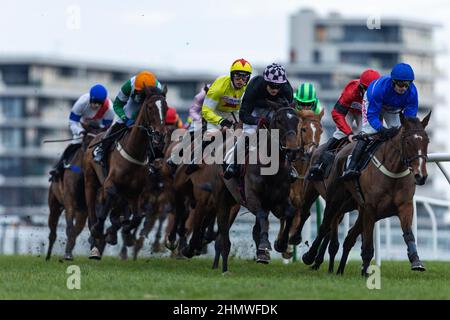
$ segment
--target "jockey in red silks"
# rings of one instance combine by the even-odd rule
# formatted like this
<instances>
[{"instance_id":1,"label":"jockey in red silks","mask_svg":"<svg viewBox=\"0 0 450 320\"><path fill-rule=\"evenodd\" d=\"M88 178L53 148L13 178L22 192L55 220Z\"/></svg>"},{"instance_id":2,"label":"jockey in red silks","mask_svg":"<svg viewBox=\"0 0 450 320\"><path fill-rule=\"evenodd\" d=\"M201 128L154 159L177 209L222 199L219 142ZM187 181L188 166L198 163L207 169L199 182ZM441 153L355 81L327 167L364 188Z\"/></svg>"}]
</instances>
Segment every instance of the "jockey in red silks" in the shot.
<instances>
[{"instance_id":1,"label":"jockey in red silks","mask_svg":"<svg viewBox=\"0 0 450 320\"><path fill-rule=\"evenodd\" d=\"M309 172L308 179L313 180L323 180L324 169L325 152L334 149L340 143L343 138L351 142L354 134L361 131L361 113L364 94L371 82L381 77L378 71L368 69L361 74L359 79L353 79L346 85L332 111L332 116L337 128L333 135L326 144L326 148L317 161L313 164L312 164ZM352 123L356 124L356 133L352 129Z\"/></svg>"}]
</instances>

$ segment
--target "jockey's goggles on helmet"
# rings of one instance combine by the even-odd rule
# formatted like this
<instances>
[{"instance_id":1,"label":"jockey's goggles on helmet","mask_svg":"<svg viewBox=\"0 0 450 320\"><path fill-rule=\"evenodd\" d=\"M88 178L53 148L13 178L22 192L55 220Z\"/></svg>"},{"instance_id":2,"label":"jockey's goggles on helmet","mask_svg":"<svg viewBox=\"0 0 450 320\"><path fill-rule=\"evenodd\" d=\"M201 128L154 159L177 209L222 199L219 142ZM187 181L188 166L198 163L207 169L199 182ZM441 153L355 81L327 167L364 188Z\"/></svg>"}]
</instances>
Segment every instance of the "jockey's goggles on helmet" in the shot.
<instances>
[{"instance_id":1,"label":"jockey's goggles on helmet","mask_svg":"<svg viewBox=\"0 0 450 320\"><path fill-rule=\"evenodd\" d=\"M104 101L97 100L95 99L91 99L90 102L92 105L103 105Z\"/></svg>"},{"instance_id":2,"label":"jockey's goggles on helmet","mask_svg":"<svg viewBox=\"0 0 450 320\"><path fill-rule=\"evenodd\" d=\"M271 89L280 90L282 86L282 84L270 82L267 82L267 84Z\"/></svg>"},{"instance_id":3,"label":"jockey's goggles on helmet","mask_svg":"<svg viewBox=\"0 0 450 320\"><path fill-rule=\"evenodd\" d=\"M315 105L315 101L307 102L300 102L299 100L298 104L302 107L310 108L314 106Z\"/></svg>"},{"instance_id":4,"label":"jockey's goggles on helmet","mask_svg":"<svg viewBox=\"0 0 450 320\"><path fill-rule=\"evenodd\" d=\"M250 77L250 74L245 72L233 72L233 79L236 80L241 80L248 81Z\"/></svg>"},{"instance_id":5,"label":"jockey's goggles on helmet","mask_svg":"<svg viewBox=\"0 0 450 320\"><path fill-rule=\"evenodd\" d=\"M399 87L403 88L404 87L408 88L410 86L412 81L404 80L397 80L393 79L393 83Z\"/></svg>"}]
</instances>

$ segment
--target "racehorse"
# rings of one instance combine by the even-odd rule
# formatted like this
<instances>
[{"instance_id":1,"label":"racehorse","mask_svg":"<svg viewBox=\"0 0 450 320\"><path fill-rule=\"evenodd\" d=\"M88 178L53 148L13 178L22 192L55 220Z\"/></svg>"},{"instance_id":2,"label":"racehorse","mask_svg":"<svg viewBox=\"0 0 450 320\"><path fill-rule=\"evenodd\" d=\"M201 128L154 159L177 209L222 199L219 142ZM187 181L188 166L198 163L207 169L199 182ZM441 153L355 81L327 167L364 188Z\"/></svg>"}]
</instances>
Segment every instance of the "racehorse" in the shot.
<instances>
[{"instance_id":1,"label":"racehorse","mask_svg":"<svg viewBox=\"0 0 450 320\"><path fill-rule=\"evenodd\" d=\"M329 185L329 194L322 224L318 235L310 249L304 256L307 260L314 256L317 249L325 235L330 231L330 255L336 255L339 244L337 237L338 220L340 219L339 211L342 215L342 204L347 197L345 193L339 193L337 189L343 189L357 203L359 214L358 218L344 242L344 250L337 273L343 274L348 255L358 236L362 231L362 274L367 276L367 269L373 256L373 230L375 222L384 218L397 215L400 220L404 240L407 246L408 255L411 265L411 270L424 272L425 268L418 255L414 236L411 228L413 216L413 201L416 185L422 185L426 182L427 176L426 162L429 139L425 129L428 124L431 112L421 121L417 118L406 118L400 113L401 124L402 125L397 135L381 145L368 165L361 173L359 181L348 181L344 183L344 188L338 186L338 179ZM340 176L344 170L345 162L352 149L353 145L348 145L338 153L333 168L335 172L334 177ZM333 270L331 263L329 270Z\"/></svg>"},{"instance_id":2,"label":"racehorse","mask_svg":"<svg viewBox=\"0 0 450 320\"><path fill-rule=\"evenodd\" d=\"M259 146L265 145L271 155L275 155L278 150L278 156L275 160L273 156L269 164L262 164L260 154L256 156L257 164L247 164L243 177L245 193L245 199L237 192L232 180L224 181L228 189L237 203L243 203L256 218L252 233L256 246L257 263L268 263L270 259L269 253L271 246L268 237L269 222L268 217L270 210L280 221L280 231L274 245L277 252L286 252L288 245L288 235L295 213L295 209L290 202L289 195L291 184L289 175L290 163L301 148L297 139L300 119L293 107L278 103L272 103L272 108L268 114L270 121L266 132L268 133L265 142L261 130L257 130L260 141ZM222 269L225 273L226 261L230 249L229 234L230 223L234 220L230 215L230 210L226 209L217 214L220 242L216 241L216 251L221 251L223 262ZM261 170L270 166L275 163L279 164L277 171L271 175L264 175ZM276 146L277 150L272 149L272 141ZM279 133L278 140L275 133Z\"/></svg>"},{"instance_id":3,"label":"racehorse","mask_svg":"<svg viewBox=\"0 0 450 320\"><path fill-rule=\"evenodd\" d=\"M291 233L294 233L296 228L300 223L302 201L305 195L305 182L306 174L310 166L311 158L319 144L321 135L323 131L321 124L321 120L324 114L324 111L317 115L312 110L302 110L297 112L300 118L299 127L299 133L297 138L300 149L297 153L296 157L293 161L293 165L298 174L298 179L291 184L290 199L293 205L296 209L296 214L294 218ZM284 257L288 259L291 254L289 254Z\"/></svg>"},{"instance_id":4,"label":"racehorse","mask_svg":"<svg viewBox=\"0 0 450 320\"><path fill-rule=\"evenodd\" d=\"M104 177L102 168L94 162L92 153L87 152L84 160L85 166L86 196L89 218L92 222L91 235L95 240L95 244L92 249L90 258L100 259L105 244L103 231L104 223L109 212L117 202L126 202L132 214L138 213L139 196L148 183L149 175L149 158L154 151L156 145L160 145L164 141L165 125L164 127L165 117L168 108L165 97L166 86L162 92L154 87L146 87L146 97L140 109L133 127L118 140L113 151L108 156L108 164L109 170L108 175ZM101 209L96 212L96 205L98 196ZM93 140L91 145L95 145L102 137Z\"/></svg>"},{"instance_id":5,"label":"racehorse","mask_svg":"<svg viewBox=\"0 0 450 320\"><path fill-rule=\"evenodd\" d=\"M61 214L65 210L67 240L64 257L65 260L73 260L73 256L72 252L76 242L76 239L84 227L88 216L84 194L83 161L83 156L89 144L100 130L99 128L93 128L82 124L87 133L83 138L81 146L74 154L68 166L64 171L63 178L51 182L49 189L48 198L49 213L48 224L50 229L49 238L49 245L46 260L50 259L52 252L53 246L57 236L56 232L59 219Z\"/></svg>"}]
</instances>

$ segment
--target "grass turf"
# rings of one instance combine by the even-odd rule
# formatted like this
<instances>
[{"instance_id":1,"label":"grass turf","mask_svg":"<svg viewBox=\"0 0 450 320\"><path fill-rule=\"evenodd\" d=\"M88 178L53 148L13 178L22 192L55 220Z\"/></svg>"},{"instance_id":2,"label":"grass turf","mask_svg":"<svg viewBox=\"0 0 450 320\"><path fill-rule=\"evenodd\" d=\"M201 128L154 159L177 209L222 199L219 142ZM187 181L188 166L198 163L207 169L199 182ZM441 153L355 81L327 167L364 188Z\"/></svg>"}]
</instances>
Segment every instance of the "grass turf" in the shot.
<instances>
[{"instance_id":1,"label":"grass turf","mask_svg":"<svg viewBox=\"0 0 450 320\"><path fill-rule=\"evenodd\" d=\"M369 290L366 286L366 280L360 276L360 261L349 261L344 276L328 275L326 261L320 271L313 271L301 263L292 263L285 265L280 261L274 260L268 265L262 265L250 260L231 259L229 264L230 274L222 275L221 270L211 270L212 259L198 257L191 260L179 260L167 258L140 259L136 261L123 261L113 257L106 257L101 261L91 261L84 257L78 257L72 262L60 262L55 257L47 263L42 257L30 256L0 256L0 299L259 299L450 299L450 262L425 262L428 271L422 273L410 271L409 261L383 261L381 272L381 290ZM69 290L66 285L69 276L66 272L68 265L78 265L81 271L81 290Z\"/></svg>"}]
</instances>

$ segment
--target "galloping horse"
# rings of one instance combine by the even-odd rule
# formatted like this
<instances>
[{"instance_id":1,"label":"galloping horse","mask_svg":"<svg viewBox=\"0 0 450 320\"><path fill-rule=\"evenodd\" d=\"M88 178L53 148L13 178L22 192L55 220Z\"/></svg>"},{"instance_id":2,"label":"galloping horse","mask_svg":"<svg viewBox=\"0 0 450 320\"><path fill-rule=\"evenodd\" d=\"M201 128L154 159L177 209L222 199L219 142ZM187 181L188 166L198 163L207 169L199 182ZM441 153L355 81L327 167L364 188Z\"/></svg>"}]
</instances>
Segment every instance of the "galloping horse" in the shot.
<instances>
[{"instance_id":1,"label":"galloping horse","mask_svg":"<svg viewBox=\"0 0 450 320\"><path fill-rule=\"evenodd\" d=\"M52 181L49 188L48 201L48 205L50 210L48 224L50 229L49 238L49 245L46 260L50 259L54 243L57 235L56 230L61 213L65 210L67 240L64 257L65 260L73 260L72 252L76 242L76 239L84 227L88 216L84 194L83 161L83 156L89 144L100 130L91 128L83 125L87 133L83 138L81 147L75 153L71 161L69 167L65 169L63 178L56 181Z\"/></svg>"},{"instance_id":2,"label":"galloping horse","mask_svg":"<svg viewBox=\"0 0 450 320\"><path fill-rule=\"evenodd\" d=\"M298 174L298 179L291 184L290 198L294 206L297 210L292 224L291 233L294 233L301 220L302 204L305 194L305 178L311 162L311 158L319 144L321 135L323 131L321 124L321 120L324 114L324 111L317 115L313 111L307 110L296 111L300 118L298 140L300 147L300 149L296 157L293 162L293 165Z\"/></svg>"},{"instance_id":3,"label":"galloping horse","mask_svg":"<svg viewBox=\"0 0 450 320\"><path fill-rule=\"evenodd\" d=\"M115 148L108 156L108 165L110 169L105 179L102 169L93 159L92 153L86 153L85 160L86 197L88 208L89 218L92 222L91 234L95 241L95 245L91 251L91 258L100 259L104 246L104 236L103 231L104 223L109 212L118 201L125 201L131 210L131 214L137 214L140 195L148 183L149 175L149 153L154 151L155 144L160 144L164 136L165 129L164 125L165 117L168 108L165 97L166 87L163 92L154 87L146 88L146 98L139 111L135 124L117 143ZM101 207L96 213L96 200L99 195ZM92 145L98 142L101 138L97 138L90 144Z\"/></svg>"},{"instance_id":4,"label":"galloping horse","mask_svg":"<svg viewBox=\"0 0 450 320\"><path fill-rule=\"evenodd\" d=\"M401 113L400 117L402 126L396 136L382 144L376 152L365 170L362 171L359 180L359 187L357 181L348 181L344 183L344 188L338 186L339 182L335 180L329 187L329 195L323 221L318 235L306 257L314 256L324 236L330 231L330 248L332 248L333 260L338 248L337 230L340 210L343 200L342 193L334 192L340 189L344 189L358 205L359 215L357 220L345 240L343 253L337 273L343 274L348 255L355 242L358 235L362 232L362 251L361 256L363 260L362 274L367 276L367 269L373 256L373 230L375 222L384 218L396 215L400 218L403 237L408 249L408 257L411 263L411 269L417 271L424 271L425 267L419 258L411 226L413 217L413 199L416 185L423 185L427 178L426 162L429 139L425 130L431 116L431 112L421 121L417 118L404 118ZM339 152L332 170L335 171L334 177L339 176L343 172L347 157L351 152L353 145L348 145ZM331 264L329 270L333 269Z\"/></svg>"},{"instance_id":5,"label":"galloping horse","mask_svg":"<svg viewBox=\"0 0 450 320\"><path fill-rule=\"evenodd\" d=\"M264 145L272 156L269 164L261 164L261 154L257 155L257 164L249 164L246 168L244 177L245 193L245 199L244 204L256 217L255 223L252 234L256 245L257 262L268 263L270 259L269 251L271 247L268 237L269 224L268 217L270 210L280 221L280 231L274 245L277 252L283 252L287 250L289 232L295 213L295 209L290 202L289 195L291 185L289 176L290 162L294 158L296 153L301 149L297 139L300 120L294 108L277 103L272 103L271 117L267 132L266 141L262 141L262 131L258 130L260 146ZM230 218L222 218L218 216L219 233L221 240L220 245L216 245L216 251L218 247L222 250L223 266L226 261L230 247L228 231L231 225L220 226L221 223L229 224ZM271 175L262 175L262 171L275 163L279 164L277 172ZM243 202L231 186L230 182L225 182L230 192L238 203ZM274 141L278 151L271 148ZM275 132L279 133L278 139L274 136ZM279 157L273 159L277 152Z\"/></svg>"}]
</instances>

